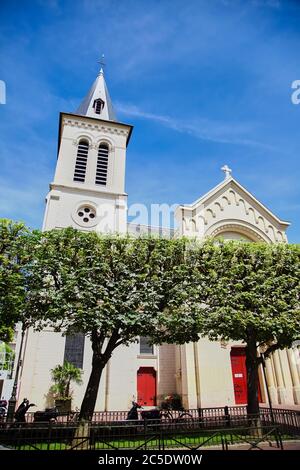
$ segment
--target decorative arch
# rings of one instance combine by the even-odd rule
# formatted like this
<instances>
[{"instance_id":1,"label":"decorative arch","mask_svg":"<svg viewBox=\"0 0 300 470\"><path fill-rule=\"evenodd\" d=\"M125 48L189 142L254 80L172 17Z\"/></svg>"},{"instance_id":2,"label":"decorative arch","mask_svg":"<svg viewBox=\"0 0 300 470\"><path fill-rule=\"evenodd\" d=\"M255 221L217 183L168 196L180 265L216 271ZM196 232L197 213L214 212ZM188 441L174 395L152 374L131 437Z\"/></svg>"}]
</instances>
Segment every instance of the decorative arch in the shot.
<instances>
[{"instance_id":1,"label":"decorative arch","mask_svg":"<svg viewBox=\"0 0 300 470\"><path fill-rule=\"evenodd\" d=\"M232 189L231 188L228 192L229 196L233 197L232 198L232 202L236 204L237 205L239 205L237 198L237 196L236 192Z\"/></svg>"},{"instance_id":2,"label":"decorative arch","mask_svg":"<svg viewBox=\"0 0 300 470\"><path fill-rule=\"evenodd\" d=\"M110 151L112 151L115 145L113 139L105 137L101 137L95 141L95 147L98 148L101 143L104 143L108 145Z\"/></svg>"},{"instance_id":3,"label":"decorative arch","mask_svg":"<svg viewBox=\"0 0 300 470\"><path fill-rule=\"evenodd\" d=\"M285 241L284 238L283 233L281 231L277 231L277 240L282 242Z\"/></svg>"},{"instance_id":4,"label":"decorative arch","mask_svg":"<svg viewBox=\"0 0 300 470\"><path fill-rule=\"evenodd\" d=\"M221 200L223 203L223 204L228 203L226 204L231 205L231 201L230 200L226 195L222 195Z\"/></svg>"},{"instance_id":5,"label":"decorative arch","mask_svg":"<svg viewBox=\"0 0 300 470\"><path fill-rule=\"evenodd\" d=\"M215 201L214 203L214 207L215 205L221 212L225 210L224 209L220 202L219 201Z\"/></svg>"},{"instance_id":6,"label":"decorative arch","mask_svg":"<svg viewBox=\"0 0 300 470\"><path fill-rule=\"evenodd\" d=\"M212 218L216 218L216 213L212 210L214 209L208 208L206 210L206 214L210 214Z\"/></svg>"},{"instance_id":7,"label":"decorative arch","mask_svg":"<svg viewBox=\"0 0 300 470\"><path fill-rule=\"evenodd\" d=\"M93 140L92 135L87 134L89 133L79 133L74 141L74 143L77 147L81 140L86 140L89 144L90 148L91 147L93 143Z\"/></svg>"},{"instance_id":8,"label":"decorative arch","mask_svg":"<svg viewBox=\"0 0 300 470\"><path fill-rule=\"evenodd\" d=\"M258 228L251 227L245 224L246 225L236 222L226 222L222 221L217 224L215 224L208 229L205 236L214 237L222 236L222 233L231 232L244 236L251 241L256 242L266 242L271 244L272 240Z\"/></svg>"},{"instance_id":9,"label":"decorative arch","mask_svg":"<svg viewBox=\"0 0 300 470\"><path fill-rule=\"evenodd\" d=\"M194 232L198 231L197 230L197 226L195 218L192 218L191 221L191 230Z\"/></svg>"}]
</instances>

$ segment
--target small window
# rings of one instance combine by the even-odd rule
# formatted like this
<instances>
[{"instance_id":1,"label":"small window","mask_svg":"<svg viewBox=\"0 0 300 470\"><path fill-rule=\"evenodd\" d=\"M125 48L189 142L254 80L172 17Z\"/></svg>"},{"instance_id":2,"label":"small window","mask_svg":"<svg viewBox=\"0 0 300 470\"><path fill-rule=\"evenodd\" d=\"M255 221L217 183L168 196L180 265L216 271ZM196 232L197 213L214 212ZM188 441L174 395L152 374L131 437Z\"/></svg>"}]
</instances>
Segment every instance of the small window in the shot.
<instances>
[{"instance_id":1,"label":"small window","mask_svg":"<svg viewBox=\"0 0 300 470\"><path fill-rule=\"evenodd\" d=\"M81 140L78 145L76 161L75 166L73 181L80 182L84 182L85 180L86 170L88 155L89 145L87 141L83 140Z\"/></svg>"},{"instance_id":2,"label":"small window","mask_svg":"<svg viewBox=\"0 0 300 470\"><path fill-rule=\"evenodd\" d=\"M84 334L80 333L76 333L78 334L70 335L66 336L64 358L64 362L68 362L79 368L83 369L84 346L85 338Z\"/></svg>"},{"instance_id":3,"label":"small window","mask_svg":"<svg viewBox=\"0 0 300 470\"><path fill-rule=\"evenodd\" d=\"M102 142L99 146L98 150L98 154L96 172L95 184L102 185L107 185L108 163L109 149L107 144L103 143Z\"/></svg>"},{"instance_id":4,"label":"small window","mask_svg":"<svg viewBox=\"0 0 300 470\"><path fill-rule=\"evenodd\" d=\"M140 337L140 354L146 354L153 355L154 353L154 347L149 342L149 338L147 337Z\"/></svg>"},{"instance_id":5,"label":"small window","mask_svg":"<svg viewBox=\"0 0 300 470\"><path fill-rule=\"evenodd\" d=\"M99 99L94 100L93 107L95 111L95 113L100 115L104 107L104 103L105 104L103 100L99 98Z\"/></svg>"}]
</instances>

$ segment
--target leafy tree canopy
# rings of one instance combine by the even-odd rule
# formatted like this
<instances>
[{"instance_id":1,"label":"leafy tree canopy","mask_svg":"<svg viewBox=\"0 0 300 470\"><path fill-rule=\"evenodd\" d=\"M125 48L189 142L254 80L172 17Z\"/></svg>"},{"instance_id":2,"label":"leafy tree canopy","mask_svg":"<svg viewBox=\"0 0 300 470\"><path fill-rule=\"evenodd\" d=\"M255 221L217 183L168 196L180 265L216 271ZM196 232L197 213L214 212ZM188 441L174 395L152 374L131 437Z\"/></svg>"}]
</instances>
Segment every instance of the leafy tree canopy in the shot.
<instances>
[{"instance_id":1,"label":"leafy tree canopy","mask_svg":"<svg viewBox=\"0 0 300 470\"><path fill-rule=\"evenodd\" d=\"M28 235L28 231L23 223L15 222L5 219L0 219L0 340L8 342L12 340L14 331L15 324L18 322L23 311L25 298L26 297L25 286L23 275L23 268L26 261L26 251L24 248L24 239Z\"/></svg>"},{"instance_id":2,"label":"leafy tree canopy","mask_svg":"<svg viewBox=\"0 0 300 470\"><path fill-rule=\"evenodd\" d=\"M114 235L103 236L94 232L84 233L71 228L55 230L43 233L35 232L31 240L33 256L28 271L26 285L28 293L26 310L28 316L36 319L40 328L46 323L51 323L57 331L64 329L69 334L81 332L91 336L96 330L103 341L115 331L118 343L127 344L139 335L150 335L155 330L157 339L168 341L176 340L183 343L189 340L197 340L197 335L189 325L193 320L192 315L186 315L177 330L167 331L161 328L163 310L180 310L186 295L184 288L189 267L185 260L185 250L186 240L182 239L173 240L146 238L133 238Z\"/></svg>"},{"instance_id":3,"label":"leafy tree canopy","mask_svg":"<svg viewBox=\"0 0 300 470\"><path fill-rule=\"evenodd\" d=\"M245 344L247 375L248 405L247 409L249 414L257 415L259 411L258 394L258 367L263 358L258 354L258 347L266 357L276 350L291 346L292 342L300 337L300 247L286 244L277 244L273 245L237 242L211 241L195 247L192 254L194 269L191 291L195 301L198 297L198 309L199 315L197 331L202 335L206 335L212 340L222 339L227 340L242 340Z\"/></svg>"},{"instance_id":4,"label":"leafy tree canopy","mask_svg":"<svg viewBox=\"0 0 300 470\"><path fill-rule=\"evenodd\" d=\"M48 325L67 334L83 333L91 338L93 353L92 370L81 412L90 415L94 409L102 370L116 348L121 345L127 345L140 336L148 336L153 343L160 344L164 342L181 344L198 340L199 335L205 335L214 340L243 340L246 344L249 400L257 400L257 369L259 362L257 347L261 346L267 355L278 348L290 346L294 339L299 339L300 323L299 281L300 277L300 247L295 245L281 244L270 245L250 243L215 241L199 242L185 239L137 238L113 235L100 235L94 232L83 232L70 228L45 232L30 232L21 224L4 220L0 221L0 335L7 340L16 321L22 321L24 325L41 329Z\"/></svg>"},{"instance_id":5,"label":"leafy tree canopy","mask_svg":"<svg viewBox=\"0 0 300 470\"><path fill-rule=\"evenodd\" d=\"M35 323L35 328L43 328L47 323L56 330L71 334L80 332L91 338L93 352L92 369L81 409L80 417L90 417L95 407L101 373L116 348L121 345L127 345L141 336L147 336L158 342L172 342L181 343L198 340L194 317L188 308L181 307L186 304L187 296L185 289L190 267L186 260L186 240L182 239L173 240L146 238L133 238L114 235L102 236L94 232L81 232L70 228L42 233L35 232L30 240L32 259L26 270L26 286L27 292L26 313ZM171 317L176 310L178 320L172 322L172 328L168 328L165 318Z\"/></svg>"},{"instance_id":6,"label":"leafy tree canopy","mask_svg":"<svg viewBox=\"0 0 300 470\"><path fill-rule=\"evenodd\" d=\"M300 328L300 245L276 244L271 245L239 242L222 242L217 243L211 241L197 246L193 254L194 262L194 283L197 287L200 302L199 333L208 335L210 339L239 340L247 341L250 336L255 338L258 345L262 344L267 346L266 355L277 347L283 348L290 345L295 340L299 338Z\"/></svg>"}]
</instances>

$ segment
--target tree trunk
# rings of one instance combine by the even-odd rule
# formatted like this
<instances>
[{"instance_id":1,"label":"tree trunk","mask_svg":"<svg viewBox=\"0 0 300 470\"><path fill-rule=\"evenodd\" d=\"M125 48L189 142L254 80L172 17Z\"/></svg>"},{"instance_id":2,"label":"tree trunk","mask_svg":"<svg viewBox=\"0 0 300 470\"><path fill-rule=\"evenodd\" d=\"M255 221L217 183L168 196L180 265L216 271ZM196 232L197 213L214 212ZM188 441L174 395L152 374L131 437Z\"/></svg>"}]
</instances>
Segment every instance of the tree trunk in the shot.
<instances>
[{"instance_id":1,"label":"tree trunk","mask_svg":"<svg viewBox=\"0 0 300 470\"><path fill-rule=\"evenodd\" d=\"M70 391L70 379L67 383L67 385L65 391L65 397L69 397Z\"/></svg>"},{"instance_id":2,"label":"tree trunk","mask_svg":"<svg viewBox=\"0 0 300 470\"><path fill-rule=\"evenodd\" d=\"M92 361L92 369L86 391L83 399L79 416L79 420L91 420L95 407L101 376L104 368L108 362L114 349L121 344L119 333L117 328L111 334L104 352L102 352L102 348L105 336L95 329L92 332L91 337L93 354Z\"/></svg>"},{"instance_id":3,"label":"tree trunk","mask_svg":"<svg viewBox=\"0 0 300 470\"><path fill-rule=\"evenodd\" d=\"M98 356L94 351L92 362L92 368L89 380L84 397L82 402L81 409L79 415L79 420L87 419L91 420L94 411L98 393L99 385L102 373L106 363L102 355Z\"/></svg>"},{"instance_id":4,"label":"tree trunk","mask_svg":"<svg viewBox=\"0 0 300 470\"><path fill-rule=\"evenodd\" d=\"M251 338L250 338L245 349L246 349L246 357L247 379L248 402L247 409L247 414L259 414L258 388L258 369L259 361L258 363L257 353L256 340Z\"/></svg>"}]
</instances>

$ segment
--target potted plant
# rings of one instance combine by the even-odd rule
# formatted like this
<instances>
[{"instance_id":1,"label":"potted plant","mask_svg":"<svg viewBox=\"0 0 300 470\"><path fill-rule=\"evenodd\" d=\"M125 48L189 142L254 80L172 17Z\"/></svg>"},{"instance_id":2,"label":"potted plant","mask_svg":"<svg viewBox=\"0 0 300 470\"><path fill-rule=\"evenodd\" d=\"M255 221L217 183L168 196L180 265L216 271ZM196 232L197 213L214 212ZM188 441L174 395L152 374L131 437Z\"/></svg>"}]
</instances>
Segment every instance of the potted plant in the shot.
<instances>
[{"instance_id":1,"label":"potted plant","mask_svg":"<svg viewBox=\"0 0 300 470\"><path fill-rule=\"evenodd\" d=\"M60 411L65 412L71 411L72 392L70 387L72 382L73 382L79 385L82 384L82 370L78 368L72 364L66 361L63 365L58 365L51 370L52 379L54 383L51 388L51 392L55 400L55 405Z\"/></svg>"},{"instance_id":2,"label":"potted plant","mask_svg":"<svg viewBox=\"0 0 300 470\"><path fill-rule=\"evenodd\" d=\"M162 399L160 406L162 410L163 409L182 410L183 408L181 397L180 395L176 394L172 394L168 395L164 395L161 397Z\"/></svg>"}]
</instances>

